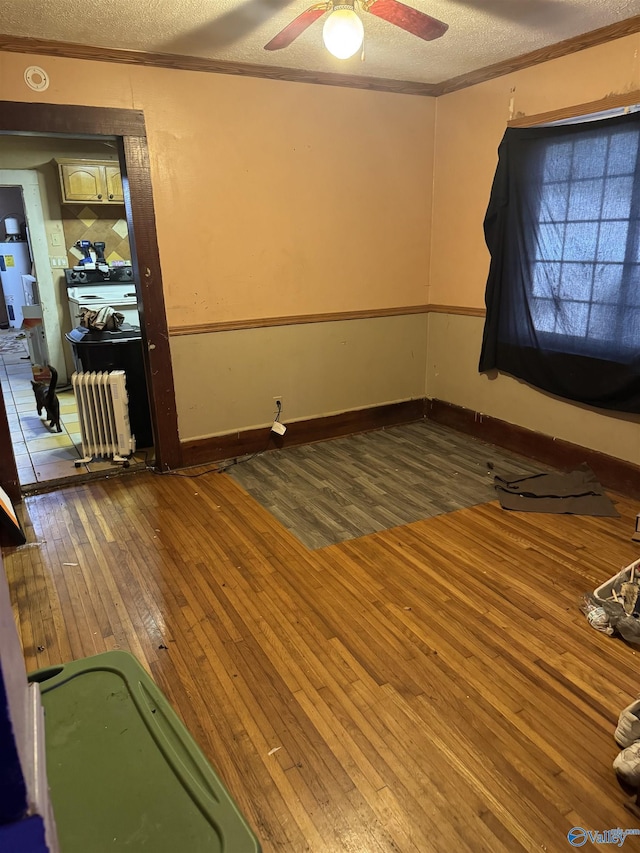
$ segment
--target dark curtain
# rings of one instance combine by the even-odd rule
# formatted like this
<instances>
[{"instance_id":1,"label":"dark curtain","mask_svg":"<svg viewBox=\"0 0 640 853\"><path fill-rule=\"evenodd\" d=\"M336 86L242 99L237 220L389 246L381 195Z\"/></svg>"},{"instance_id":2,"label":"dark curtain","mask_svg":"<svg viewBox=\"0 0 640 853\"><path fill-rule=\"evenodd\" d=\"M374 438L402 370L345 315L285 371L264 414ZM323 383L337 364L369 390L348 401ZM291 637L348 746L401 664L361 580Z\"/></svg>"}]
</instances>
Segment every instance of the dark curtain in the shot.
<instances>
[{"instance_id":1,"label":"dark curtain","mask_svg":"<svg viewBox=\"0 0 640 853\"><path fill-rule=\"evenodd\" d=\"M640 113L566 126L507 130L499 148L499 160L484 224L485 238L492 259L486 289L486 317L479 371L484 372L495 368L560 397L607 409L640 414Z\"/></svg>"}]
</instances>

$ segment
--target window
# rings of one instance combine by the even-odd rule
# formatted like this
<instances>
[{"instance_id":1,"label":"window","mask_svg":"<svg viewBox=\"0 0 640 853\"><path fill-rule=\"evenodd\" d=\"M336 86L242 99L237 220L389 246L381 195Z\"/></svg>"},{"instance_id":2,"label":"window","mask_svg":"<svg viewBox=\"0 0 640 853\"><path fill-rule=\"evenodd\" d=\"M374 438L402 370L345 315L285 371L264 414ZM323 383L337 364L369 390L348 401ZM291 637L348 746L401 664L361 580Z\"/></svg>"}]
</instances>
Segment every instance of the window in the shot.
<instances>
[{"instance_id":1,"label":"window","mask_svg":"<svg viewBox=\"0 0 640 853\"><path fill-rule=\"evenodd\" d=\"M638 236L640 201L639 130L615 128L607 132L600 131L594 139L568 139L550 142L541 152L540 186L531 188L539 202L531 256L531 303L534 326L539 332L557 336L558 340L548 339L546 345L572 351L625 357L639 347L640 303Z\"/></svg>"},{"instance_id":2,"label":"window","mask_svg":"<svg viewBox=\"0 0 640 853\"><path fill-rule=\"evenodd\" d=\"M480 370L496 367L563 397L623 411L640 411L640 115L635 114L574 125L507 130L501 145L498 168L485 221L485 235L492 258L487 290L487 317Z\"/></svg>"}]
</instances>

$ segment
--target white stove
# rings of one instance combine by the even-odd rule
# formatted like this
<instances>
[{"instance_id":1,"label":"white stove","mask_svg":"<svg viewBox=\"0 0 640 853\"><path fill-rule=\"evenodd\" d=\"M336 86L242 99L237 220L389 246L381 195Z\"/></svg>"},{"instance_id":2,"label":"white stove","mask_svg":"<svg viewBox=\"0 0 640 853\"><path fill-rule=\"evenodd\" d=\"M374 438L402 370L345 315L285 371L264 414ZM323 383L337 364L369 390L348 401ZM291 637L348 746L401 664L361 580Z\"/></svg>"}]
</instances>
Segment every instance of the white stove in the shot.
<instances>
[{"instance_id":1,"label":"white stove","mask_svg":"<svg viewBox=\"0 0 640 853\"><path fill-rule=\"evenodd\" d=\"M85 270L69 269L65 270L70 315L73 329L79 325L79 317L82 308L86 307L97 311L104 307L109 307L124 315L124 322L136 327L140 327L140 320L137 308L137 296L131 266L111 267L106 275L98 270Z\"/></svg>"}]
</instances>

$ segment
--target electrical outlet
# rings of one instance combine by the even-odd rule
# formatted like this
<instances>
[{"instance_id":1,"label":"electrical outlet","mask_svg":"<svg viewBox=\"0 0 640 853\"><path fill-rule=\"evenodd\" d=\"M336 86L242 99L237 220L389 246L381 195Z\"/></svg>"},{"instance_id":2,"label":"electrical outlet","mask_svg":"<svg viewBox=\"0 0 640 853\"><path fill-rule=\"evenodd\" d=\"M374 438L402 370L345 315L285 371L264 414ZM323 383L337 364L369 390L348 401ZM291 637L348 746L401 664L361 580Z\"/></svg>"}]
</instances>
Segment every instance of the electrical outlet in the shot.
<instances>
[{"instance_id":1,"label":"electrical outlet","mask_svg":"<svg viewBox=\"0 0 640 853\"><path fill-rule=\"evenodd\" d=\"M283 404L283 400L282 396L278 395L279 396L274 396L273 399L275 407L278 411L281 411Z\"/></svg>"}]
</instances>

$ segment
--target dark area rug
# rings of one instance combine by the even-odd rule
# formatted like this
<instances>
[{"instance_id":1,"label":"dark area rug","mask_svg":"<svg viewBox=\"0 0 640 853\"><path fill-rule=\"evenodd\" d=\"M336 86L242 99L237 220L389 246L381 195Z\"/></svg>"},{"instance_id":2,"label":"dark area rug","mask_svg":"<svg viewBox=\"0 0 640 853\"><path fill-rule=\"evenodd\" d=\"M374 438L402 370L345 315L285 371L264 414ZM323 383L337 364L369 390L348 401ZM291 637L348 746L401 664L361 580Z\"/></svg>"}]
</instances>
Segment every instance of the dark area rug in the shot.
<instances>
[{"instance_id":1,"label":"dark area rug","mask_svg":"<svg viewBox=\"0 0 640 853\"><path fill-rule=\"evenodd\" d=\"M503 509L515 511L581 515L611 517L619 517L619 513L588 465L583 465L569 473L552 473L540 474L509 481L499 476L495 476L495 488Z\"/></svg>"}]
</instances>

